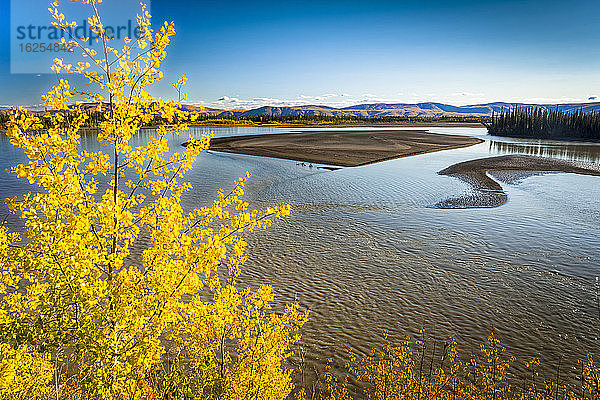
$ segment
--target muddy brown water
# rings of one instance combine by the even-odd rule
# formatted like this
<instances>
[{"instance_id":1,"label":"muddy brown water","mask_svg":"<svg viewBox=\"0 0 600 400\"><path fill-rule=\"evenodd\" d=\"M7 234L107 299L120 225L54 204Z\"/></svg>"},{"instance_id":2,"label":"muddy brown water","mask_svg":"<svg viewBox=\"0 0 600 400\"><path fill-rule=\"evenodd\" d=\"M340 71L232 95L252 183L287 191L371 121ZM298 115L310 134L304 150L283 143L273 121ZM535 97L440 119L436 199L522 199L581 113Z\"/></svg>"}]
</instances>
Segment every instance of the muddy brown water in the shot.
<instances>
[{"instance_id":1,"label":"muddy brown water","mask_svg":"<svg viewBox=\"0 0 600 400\"><path fill-rule=\"evenodd\" d=\"M423 327L431 341L454 335L464 356L475 352L491 330L520 362L538 356L551 377L561 356L565 379L575 379L578 370L576 362L590 352L598 355L600 331L595 280L600 274L600 177L560 173L519 176L501 183L509 202L498 208L448 210L431 207L444 199L470 192L470 185L437 172L459 162L502 154L528 154L594 163L600 163L600 144L529 140L487 137L483 128L429 128L432 132L476 136L486 141L475 146L397 159L361 167L329 170L285 160L211 152L202 153L188 177L195 189L182 200L187 208L209 204L219 187L226 188L247 170L254 175L246 188L247 199L255 208L285 202L292 205L292 215L266 231L248 236L250 256L240 281L244 285L272 284L280 304L296 300L311 314L303 330L302 344L307 353L307 368L322 370L330 357L336 367L342 365L349 349L361 354L382 344L384 330L393 342L407 335L415 337ZM33 189L28 183L1 171L0 197L14 197ZM23 161L22 153L0 136L0 171ZM211 128L217 136L288 132L292 128ZM86 137L82 145L90 151L98 148L94 137ZM176 149L188 135L170 138L171 145ZM9 216L7 223L18 229L18 222ZM147 140L148 132L140 135L139 142ZM207 129L194 127L196 136ZM2 220L7 208L0 204Z\"/></svg>"}]
</instances>

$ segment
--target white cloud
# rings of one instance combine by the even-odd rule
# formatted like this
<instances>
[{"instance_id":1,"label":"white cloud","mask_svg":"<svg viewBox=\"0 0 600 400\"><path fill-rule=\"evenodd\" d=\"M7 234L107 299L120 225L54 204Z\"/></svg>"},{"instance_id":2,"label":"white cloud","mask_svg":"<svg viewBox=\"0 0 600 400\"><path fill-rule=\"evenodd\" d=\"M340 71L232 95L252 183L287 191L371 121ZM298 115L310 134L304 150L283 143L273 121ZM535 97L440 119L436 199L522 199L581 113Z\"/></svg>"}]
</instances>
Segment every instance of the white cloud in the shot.
<instances>
[{"instance_id":1,"label":"white cloud","mask_svg":"<svg viewBox=\"0 0 600 400\"><path fill-rule=\"evenodd\" d=\"M220 97L222 98L217 99L217 102L228 103L236 103L241 101L238 98L226 96Z\"/></svg>"},{"instance_id":2,"label":"white cloud","mask_svg":"<svg viewBox=\"0 0 600 400\"><path fill-rule=\"evenodd\" d=\"M29 104L27 105L21 104L19 105L1 105L0 108L11 108L15 109L19 107L21 107L28 110L37 111L43 111L47 109L48 107L44 104Z\"/></svg>"},{"instance_id":3,"label":"white cloud","mask_svg":"<svg viewBox=\"0 0 600 400\"><path fill-rule=\"evenodd\" d=\"M287 98L262 97L242 98L226 95L222 96L215 100L209 101L199 99L190 101L190 104L200 104L207 107L230 110L251 109L267 106L275 106L284 107L313 105L318 106L329 106L339 108L360 104L381 103L393 104L398 103L410 103L435 102L460 106L479 104L495 101L544 104L573 103L597 100L597 96L578 98L565 97L561 98L527 98L489 99L484 93L465 91L457 91L444 94L428 93L399 94L390 97L373 93L364 93L360 95L353 95L346 93L327 93L310 95L306 94L300 94L295 97Z\"/></svg>"},{"instance_id":4,"label":"white cloud","mask_svg":"<svg viewBox=\"0 0 600 400\"><path fill-rule=\"evenodd\" d=\"M256 97L249 99L240 98L227 95L222 96L212 101L208 101L200 99L193 99L187 104L200 104L210 108L231 109L251 109L266 106L299 106L314 105L338 107L344 107L356 104L360 101L356 99L352 95L345 93L323 93L325 94L312 95L300 94L295 98L288 98L284 99L269 97ZM374 94L372 99L378 99Z\"/></svg>"},{"instance_id":5,"label":"white cloud","mask_svg":"<svg viewBox=\"0 0 600 400\"><path fill-rule=\"evenodd\" d=\"M586 99L569 97L554 98L536 97L531 98L526 98L517 100L513 98L513 101L518 102L526 103L543 104L552 104L575 103L580 103L586 101Z\"/></svg>"}]
</instances>

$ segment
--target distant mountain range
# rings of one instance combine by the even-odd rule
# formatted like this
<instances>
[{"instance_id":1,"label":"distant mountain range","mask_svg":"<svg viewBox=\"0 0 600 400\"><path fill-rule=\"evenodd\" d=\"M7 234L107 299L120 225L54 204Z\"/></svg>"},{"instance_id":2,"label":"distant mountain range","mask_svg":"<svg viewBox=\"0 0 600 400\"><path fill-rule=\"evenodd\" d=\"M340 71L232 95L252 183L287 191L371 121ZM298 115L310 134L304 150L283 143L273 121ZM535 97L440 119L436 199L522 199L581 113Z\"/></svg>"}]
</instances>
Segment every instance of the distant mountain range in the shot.
<instances>
[{"instance_id":1,"label":"distant mountain range","mask_svg":"<svg viewBox=\"0 0 600 400\"><path fill-rule=\"evenodd\" d=\"M225 118L230 117L254 117L263 115L272 116L312 116L316 115L346 117L354 116L365 117L465 117L469 116L480 117L490 116L492 112L496 113L516 107L523 108L537 107L552 110L558 109L565 112L575 112L581 110L586 113L595 112L600 112L600 102L592 103L545 104L509 103L498 102L492 103L470 105L466 106L455 106L439 103L425 103L407 104L403 103L393 104L379 103L358 105L340 108L313 105L309 106L296 106L286 107L266 106L248 110L222 110L211 108L207 108L202 111L198 106L183 106L186 110L206 115Z\"/></svg>"},{"instance_id":2,"label":"distant mountain range","mask_svg":"<svg viewBox=\"0 0 600 400\"><path fill-rule=\"evenodd\" d=\"M475 116L477 117L490 116L492 112L496 113L516 107L523 108L529 108L533 107L572 112L582 110L587 113L600 111L600 102L588 103L557 104L532 104L499 102L483 104L460 106L455 106L441 103L425 102L427 103L407 104L402 103L396 104L389 104L381 103L356 105L342 108L315 105L283 107L267 106L249 110L226 110L208 109L200 113L218 117L271 116L347 116L380 117L392 116L407 117Z\"/></svg>"},{"instance_id":3,"label":"distant mountain range","mask_svg":"<svg viewBox=\"0 0 600 400\"><path fill-rule=\"evenodd\" d=\"M403 103L391 104L384 103L364 104L340 108L318 105L294 106L265 106L248 110L226 110L188 105L181 106L184 110L206 116L226 118L231 117L280 116L331 116L348 117L352 116L367 117L462 117L472 116L477 117L491 116L492 112L496 113L516 107L523 108L542 108L550 110L558 109L565 112L575 112L581 110L586 113L600 112L600 102L557 104L534 104L498 102L473 105L459 106L430 102L407 104ZM97 106L93 104L85 104L82 108L92 110ZM2 109L0 113L9 111L7 109Z\"/></svg>"}]
</instances>

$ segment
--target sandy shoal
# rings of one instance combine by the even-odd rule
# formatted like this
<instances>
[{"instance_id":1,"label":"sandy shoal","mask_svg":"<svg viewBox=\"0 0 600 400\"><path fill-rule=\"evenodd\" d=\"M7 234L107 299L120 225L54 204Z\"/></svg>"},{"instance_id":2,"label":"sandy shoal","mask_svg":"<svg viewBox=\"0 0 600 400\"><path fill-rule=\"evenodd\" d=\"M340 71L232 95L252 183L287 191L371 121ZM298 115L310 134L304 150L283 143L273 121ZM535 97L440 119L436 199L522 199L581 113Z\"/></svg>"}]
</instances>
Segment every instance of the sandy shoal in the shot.
<instances>
[{"instance_id":1,"label":"sandy shoal","mask_svg":"<svg viewBox=\"0 0 600 400\"><path fill-rule=\"evenodd\" d=\"M474 191L461 196L448 199L438 204L439 208L463 208L496 207L507 202L508 197L499 183L487 174L491 173L496 179L507 181L511 175L506 173L520 173L521 178L534 174L558 172L600 176L600 165L592 163L585 163L574 161L523 155L506 155L472 160L458 163L438 172L438 174L456 177L470 184Z\"/></svg>"},{"instance_id":2,"label":"sandy shoal","mask_svg":"<svg viewBox=\"0 0 600 400\"><path fill-rule=\"evenodd\" d=\"M429 133L423 130L389 130L343 131L328 130L324 131L307 131L291 133L212 138L210 150L234 153L281 158L305 162L351 167L360 166L391 159L425 153L474 145L482 142L482 140L470 137Z\"/></svg>"}]
</instances>

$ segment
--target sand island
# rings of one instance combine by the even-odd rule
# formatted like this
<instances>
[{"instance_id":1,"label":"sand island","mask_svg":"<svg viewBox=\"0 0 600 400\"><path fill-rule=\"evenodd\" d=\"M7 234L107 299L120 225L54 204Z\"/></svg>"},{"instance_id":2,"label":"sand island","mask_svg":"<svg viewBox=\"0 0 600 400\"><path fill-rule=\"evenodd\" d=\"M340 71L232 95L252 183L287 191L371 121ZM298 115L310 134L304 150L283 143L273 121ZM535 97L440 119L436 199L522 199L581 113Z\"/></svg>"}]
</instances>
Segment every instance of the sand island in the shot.
<instances>
[{"instance_id":1,"label":"sand island","mask_svg":"<svg viewBox=\"0 0 600 400\"><path fill-rule=\"evenodd\" d=\"M509 183L533 175L544 173L554 173L558 172L600 176L600 167L596 164L542 157L522 155L506 155L472 160L458 163L438 172L438 174L455 177L470 184L474 188L472 192L457 197L453 197L436 204L440 208L467 208L496 207L504 204L508 201L508 197L499 183L487 174L491 173L495 179Z\"/></svg>"},{"instance_id":2,"label":"sand island","mask_svg":"<svg viewBox=\"0 0 600 400\"><path fill-rule=\"evenodd\" d=\"M250 135L242 136L212 138L210 146L211 150L242 154L289 159L304 162L317 163L347 167L360 166L391 159L425 153L470 146L484 141L480 139L464 136L429 133L424 130L362 130L358 131L338 130L319 130L277 134Z\"/></svg>"}]
</instances>

